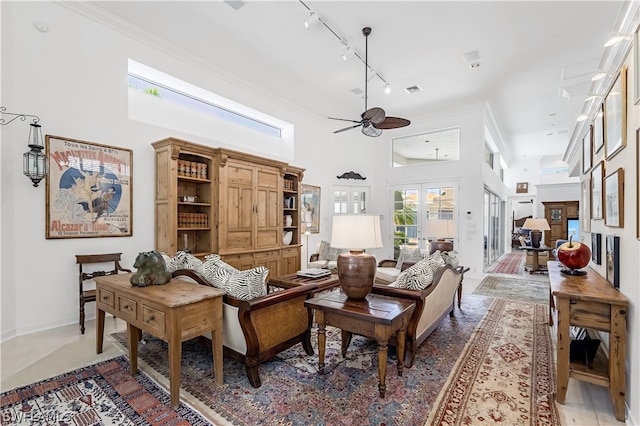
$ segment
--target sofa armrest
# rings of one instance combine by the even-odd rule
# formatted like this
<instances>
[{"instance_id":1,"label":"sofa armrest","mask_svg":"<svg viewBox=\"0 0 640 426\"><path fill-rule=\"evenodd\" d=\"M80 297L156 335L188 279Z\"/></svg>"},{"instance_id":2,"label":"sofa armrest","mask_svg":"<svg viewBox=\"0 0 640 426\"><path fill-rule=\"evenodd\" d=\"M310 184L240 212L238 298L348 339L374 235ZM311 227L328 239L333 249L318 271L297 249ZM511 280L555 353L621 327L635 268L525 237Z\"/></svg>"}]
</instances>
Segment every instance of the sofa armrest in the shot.
<instances>
[{"instance_id":1,"label":"sofa armrest","mask_svg":"<svg viewBox=\"0 0 640 426\"><path fill-rule=\"evenodd\" d=\"M319 253L314 253L310 255L310 256L309 262L314 262L319 260Z\"/></svg>"},{"instance_id":2,"label":"sofa armrest","mask_svg":"<svg viewBox=\"0 0 640 426\"><path fill-rule=\"evenodd\" d=\"M394 267L397 265L397 261L392 259L386 259L379 261L377 266L380 267Z\"/></svg>"},{"instance_id":3,"label":"sofa armrest","mask_svg":"<svg viewBox=\"0 0 640 426\"><path fill-rule=\"evenodd\" d=\"M308 283L306 284L286 289L255 298L256 299L246 300L238 299L232 296L226 295L224 297L224 302L228 304L248 311L257 310L304 295L308 296L318 289L318 283Z\"/></svg>"}]
</instances>

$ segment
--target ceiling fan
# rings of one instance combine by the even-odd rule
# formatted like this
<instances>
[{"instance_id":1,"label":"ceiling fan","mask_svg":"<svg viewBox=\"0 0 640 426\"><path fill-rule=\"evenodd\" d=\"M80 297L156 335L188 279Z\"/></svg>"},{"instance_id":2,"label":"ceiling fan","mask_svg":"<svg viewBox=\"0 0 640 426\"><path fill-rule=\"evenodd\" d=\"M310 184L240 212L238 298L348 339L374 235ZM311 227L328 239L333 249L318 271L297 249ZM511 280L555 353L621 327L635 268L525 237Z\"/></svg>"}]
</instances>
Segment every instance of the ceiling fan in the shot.
<instances>
[{"instance_id":1,"label":"ceiling fan","mask_svg":"<svg viewBox=\"0 0 640 426\"><path fill-rule=\"evenodd\" d=\"M361 127L361 131L365 136L376 137L381 135L383 129L392 129L404 127L410 124L409 120L403 118L393 117L387 117L384 110L378 107L367 109L368 91L368 83L367 74L369 69L368 62L368 37L371 32L371 27L366 27L361 30L365 38L365 93L364 97L365 103L364 111L361 115L361 120L354 120L329 117L329 119L352 122L357 124L334 131L333 133L338 133L359 127Z\"/></svg>"}]
</instances>

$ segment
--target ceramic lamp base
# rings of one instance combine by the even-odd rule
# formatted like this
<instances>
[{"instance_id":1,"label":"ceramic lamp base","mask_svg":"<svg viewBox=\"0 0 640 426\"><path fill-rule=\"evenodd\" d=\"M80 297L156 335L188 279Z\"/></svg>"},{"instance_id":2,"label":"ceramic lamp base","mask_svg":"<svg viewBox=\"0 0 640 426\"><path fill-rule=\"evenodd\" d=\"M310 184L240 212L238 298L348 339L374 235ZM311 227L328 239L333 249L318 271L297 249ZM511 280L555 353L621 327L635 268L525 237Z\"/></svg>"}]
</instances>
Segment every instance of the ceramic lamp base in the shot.
<instances>
[{"instance_id":1,"label":"ceramic lamp base","mask_svg":"<svg viewBox=\"0 0 640 426\"><path fill-rule=\"evenodd\" d=\"M363 299L369 294L373 286L376 269L376 262L374 256L361 252L352 252L338 255L337 266L340 283L342 289L349 299Z\"/></svg>"}]
</instances>

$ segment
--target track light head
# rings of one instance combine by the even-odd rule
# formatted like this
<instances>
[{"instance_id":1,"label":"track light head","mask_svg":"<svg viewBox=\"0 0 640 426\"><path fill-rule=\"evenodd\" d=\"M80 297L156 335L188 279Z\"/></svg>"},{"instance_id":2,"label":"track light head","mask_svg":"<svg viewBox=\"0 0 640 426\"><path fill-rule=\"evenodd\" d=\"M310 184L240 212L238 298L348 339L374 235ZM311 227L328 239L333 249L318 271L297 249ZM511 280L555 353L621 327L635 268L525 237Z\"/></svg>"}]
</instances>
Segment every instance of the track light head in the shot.
<instances>
[{"instance_id":1,"label":"track light head","mask_svg":"<svg viewBox=\"0 0 640 426\"><path fill-rule=\"evenodd\" d=\"M315 12L311 12L309 18L304 21L304 24L307 29L310 29L320 22L320 20L318 16Z\"/></svg>"},{"instance_id":2,"label":"track light head","mask_svg":"<svg viewBox=\"0 0 640 426\"><path fill-rule=\"evenodd\" d=\"M355 54L355 49L349 46L348 45L343 55L342 56L343 60L347 61L352 58Z\"/></svg>"}]
</instances>

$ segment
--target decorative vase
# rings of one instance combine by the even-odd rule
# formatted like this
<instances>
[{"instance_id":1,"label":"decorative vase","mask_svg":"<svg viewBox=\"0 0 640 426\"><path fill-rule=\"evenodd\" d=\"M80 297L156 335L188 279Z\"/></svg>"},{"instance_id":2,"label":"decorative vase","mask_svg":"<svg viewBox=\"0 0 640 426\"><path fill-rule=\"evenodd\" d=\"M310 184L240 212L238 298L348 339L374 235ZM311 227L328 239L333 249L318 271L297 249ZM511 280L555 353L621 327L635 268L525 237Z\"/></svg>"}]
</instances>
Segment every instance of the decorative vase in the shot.
<instances>
[{"instance_id":1,"label":"decorative vase","mask_svg":"<svg viewBox=\"0 0 640 426\"><path fill-rule=\"evenodd\" d=\"M348 298L357 299L362 299L366 297L372 289L374 281L376 269L376 265L375 258L371 255L364 253L343 253L338 256L337 266L340 283L342 289Z\"/></svg>"},{"instance_id":2,"label":"decorative vase","mask_svg":"<svg viewBox=\"0 0 640 426\"><path fill-rule=\"evenodd\" d=\"M292 216L290 215L285 215L285 226L289 227L290 226L292 225Z\"/></svg>"},{"instance_id":3,"label":"decorative vase","mask_svg":"<svg viewBox=\"0 0 640 426\"><path fill-rule=\"evenodd\" d=\"M285 231L283 237L283 244L286 245L290 245L292 241L293 233L292 231Z\"/></svg>"}]
</instances>

